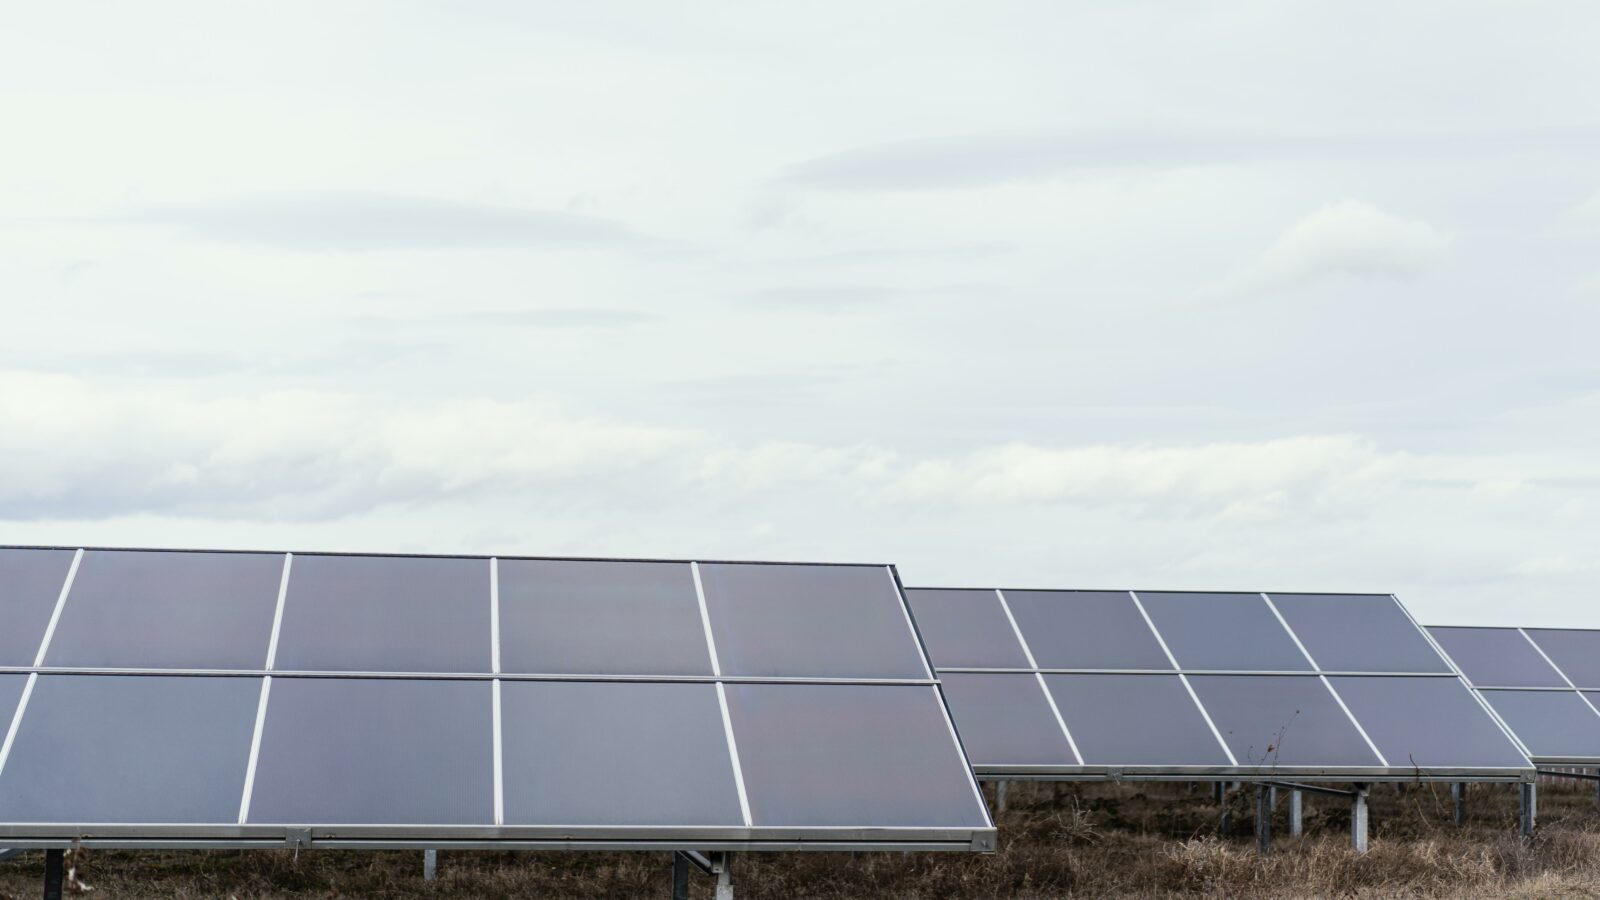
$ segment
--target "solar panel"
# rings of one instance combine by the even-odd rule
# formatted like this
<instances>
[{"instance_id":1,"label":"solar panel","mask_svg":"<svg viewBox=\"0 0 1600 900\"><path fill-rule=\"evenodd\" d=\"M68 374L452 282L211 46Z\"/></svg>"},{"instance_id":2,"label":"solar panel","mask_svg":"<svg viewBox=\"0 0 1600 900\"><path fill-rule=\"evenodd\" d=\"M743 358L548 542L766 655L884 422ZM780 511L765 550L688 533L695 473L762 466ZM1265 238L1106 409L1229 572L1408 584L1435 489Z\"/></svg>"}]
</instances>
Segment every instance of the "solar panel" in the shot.
<instances>
[{"instance_id":1,"label":"solar panel","mask_svg":"<svg viewBox=\"0 0 1600 900\"><path fill-rule=\"evenodd\" d=\"M1516 628L1451 627L1431 627L1429 632L1470 683L1478 687L1539 687L1558 688L1569 686L1560 674L1538 648Z\"/></svg>"},{"instance_id":2,"label":"solar panel","mask_svg":"<svg viewBox=\"0 0 1600 900\"><path fill-rule=\"evenodd\" d=\"M1272 603L1320 669L1324 671L1423 673L1450 673L1450 668L1391 595L1272 594Z\"/></svg>"},{"instance_id":3,"label":"solar panel","mask_svg":"<svg viewBox=\"0 0 1600 900\"><path fill-rule=\"evenodd\" d=\"M1512 768L1524 765L1524 756L1492 719L1485 715L1467 687L1454 678L1348 677L1333 676L1329 680L1346 706L1390 765L1423 769L1458 769L1487 764Z\"/></svg>"},{"instance_id":4,"label":"solar panel","mask_svg":"<svg viewBox=\"0 0 1600 900\"><path fill-rule=\"evenodd\" d=\"M244 786L260 679L219 677L38 675L0 777L0 812L6 822L53 823L76 827L109 823L186 824L229 824L237 822L240 796Z\"/></svg>"},{"instance_id":5,"label":"solar panel","mask_svg":"<svg viewBox=\"0 0 1600 900\"><path fill-rule=\"evenodd\" d=\"M1378 768L1386 766L1350 716L1342 711L1339 700L1322 678L1287 675L1196 675L1189 680L1239 764L1258 770L1328 767Z\"/></svg>"},{"instance_id":6,"label":"solar panel","mask_svg":"<svg viewBox=\"0 0 1600 900\"><path fill-rule=\"evenodd\" d=\"M244 822L252 824L401 825L426 826L494 823L494 769L492 684L484 680L274 678L269 693L254 781Z\"/></svg>"},{"instance_id":7,"label":"solar panel","mask_svg":"<svg viewBox=\"0 0 1600 900\"><path fill-rule=\"evenodd\" d=\"M1600 756L1600 715L1578 692L1561 690L1482 690L1481 695L1527 748L1530 757L1539 762L1552 763L1592 761Z\"/></svg>"},{"instance_id":8,"label":"solar panel","mask_svg":"<svg viewBox=\"0 0 1600 900\"><path fill-rule=\"evenodd\" d=\"M86 845L229 847L581 846L632 849L993 849L994 831L891 567L777 564L0 548L0 601L13 618L0 646L15 662L0 678L0 716L13 735L0 750L0 838L8 846Z\"/></svg>"},{"instance_id":9,"label":"solar panel","mask_svg":"<svg viewBox=\"0 0 1600 900\"><path fill-rule=\"evenodd\" d=\"M1052 711L1051 701L1038 675L1022 673L948 673L941 677L945 697L953 716L963 724L963 743L969 760L979 769L994 767L1021 769L1030 767L1073 766L1078 761L1071 744Z\"/></svg>"},{"instance_id":10,"label":"solar panel","mask_svg":"<svg viewBox=\"0 0 1600 900\"><path fill-rule=\"evenodd\" d=\"M1179 665L1186 670L1216 670L1309 671L1314 667L1261 594L1141 592L1137 596Z\"/></svg>"},{"instance_id":11,"label":"solar panel","mask_svg":"<svg viewBox=\"0 0 1600 900\"><path fill-rule=\"evenodd\" d=\"M497 569L502 672L623 675L712 675L712 665L705 640L691 566L685 563L536 560L501 560Z\"/></svg>"},{"instance_id":12,"label":"solar panel","mask_svg":"<svg viewBox=\"0 0 1600 900\"><path fill-rule=\"evenodd\" d=\"M1429 631L1470 685L1509 728L1534 762L1543 764L1576 765L1600 763L1600 698L1581 690L1600 675L1593 654L1600 653L1600 632L1574 629L1526 629L1499 627L1430 627Z\"/></svg>"},{"instance_id":13,"label":"solar panel","mask_svg":"<svg viewBox=\"0 0 1600 900\"><path fill-rule=\"evenodd\" d=\"M715 685L700 683L581 682L515 681L503 684L504 820L510 824L697 826L741 827L744 821Z\"/></svg>"},{"instance_id":14,"label":"solar panel","mask_svg":"<svg viewBox=\"0 0 1600 900\"><path fill-rule=\"evenodd\" d=\"M728 685L727 696L753 819L759 825L779 828L833 826L864 828L931 826L961 830L985 827L988 813L975 792L966 758L949 738L949 725L939 691L931 685L741 684Z\"/></svg>"},{"instance_id":15,"label":"solar panel","mask_svg":"<svg viewBox=\"0 0 1600 900\"><path fill-rule=\"evenodd\" d=\"M945 665L969 667L1028 668L1029 662L1016 638L1016 633L995 592L983 590L907 590L906 595L919 623L921 635L931 657L945 661Z\"/></svg>"},{"instance_id":16,"label":"solar panel","mask_svg":"<svg viewBox=\"0 0 1600 900\"><path fill-rule=\"evenodd\" d=\"M445 673L489 673L491 650L489 562L478 559L365 556L295 555L288 578L274 668L289 670Z\"/></svg>"},{"instance_id":17,"label":"solar panel","mask_svg":"<svg viewBox=\"0 0 1600 900\"><path fill-rule=\"evenodd\" d=\"M975 771L984 776L1036 778L1189 778L1263 775L1349 781L1414 778L1519 781L1533 768L1521 749L1391 595L1075 591L985 591L921 588L906 593Z\"/></svg>"},{"instance_id":18,"label":"solar panel","mask_svg":"<svg viewBox=\"0 0 1600 900\"><path fill-rule=\"evenodd\" d=\"M781 566L717 563L698 567L722 674L734 676L773 676L922 679L931 676L891 571L883 567Z\"/></svg>"},{"instance_id":19,"label":"solar panel","mask_svg":"<svg viewBox=\"0 0 1600 900\"><path fill-rule=\"evenodd\" d=\"M114 551L86 551L72 584L72 602L64 606L44 662L47 666L158 669L260 669L266 656L283 566L283 557L266 554L160 553Z\"/></svg>"},{"instance_id":20,"label":"solar panel","mask_svg":"<svg viewBox=\"0 0 1600 900\"><path fill-rule=\"evenodd\" d=\"M1545 655L1560 671L1572 685L1585 690L1600 689L1600 631L1573 629L1525 629L1526 633Z\"/></svg>"},{"instance_id":21,"label":"solar panel","mask_svg":"<svg viewBox=\"0 0 1600 900\"><path fill-rule=\"evenodd\" d=\"M1054 674L1043 676L1064 720L1068 721L1084 764L1106 766L1128 765L1141 766L1229 766L1230 760L1180 678L1175 675Z\"/></svg>"},{"instance_id":22,"label":"solar panel","mask_svg":"<svg viewBox=\"0 0 1600 900\"><path fill-rule=\"evenodd\" d=\"M0 665L16 667L32 666L74 556L69 550L0 549L0 612L4 617L5 627L0 629Z\"/></svg>"},{"instance_id":23,"label":"solar panel","mask_svg":"<svg viewBox=\"0 0 1600 900\"><path fill-rule=\"evenodd\" d=\"M1132 597L1126 592L1078 591L1007 591L1005 599L1027 641L1037 666L1047 669L1172 669L1172 664L1150 630Z\"/></svg>"}]
</instances>

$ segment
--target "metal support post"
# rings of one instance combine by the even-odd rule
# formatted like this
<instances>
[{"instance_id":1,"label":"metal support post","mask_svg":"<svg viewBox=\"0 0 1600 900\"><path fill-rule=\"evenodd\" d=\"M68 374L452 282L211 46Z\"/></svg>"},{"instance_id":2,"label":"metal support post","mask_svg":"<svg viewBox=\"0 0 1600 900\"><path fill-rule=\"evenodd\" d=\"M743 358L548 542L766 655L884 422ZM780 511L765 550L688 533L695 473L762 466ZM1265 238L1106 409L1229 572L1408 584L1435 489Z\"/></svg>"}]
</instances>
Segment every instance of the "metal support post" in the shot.
<instances>
[{"instance_id":1,"label":"metal support post","mask_svg":"<svg viewBox=\"0 0 1600 900\"><path fill-rule=\"evenodd\" d=\"M437 849L424 849L423 872L424 881L432 881L436 878L437 862Z\"/></svg>"},{"instance_id":2,"label":"metal support post","mask_svg":"<svg viewBox=\"0 0 1600 900\"><path fill-rule=\"evenodd\" d=\"M1273 789L1262 785L1256 785L1256 803L1255 832L1258 851L1264 855L1271 852L1272 811L1271 798Z\"/></svg>"},{"instance_id":3,"label":"metal support post","mask_svg":"<svg viewBox=\"0 0 1600 900\"><path fill-rule=\"evenodd\" d=\"M1351 838L1353 851L1363 855L1368 849L1368 795L1369 785L1362 783L1352 785L1353 791L1351 802Z\"/></svg>"},{"instance_id":4,"label":"metal support post","mask_svg":"<svg viewBox=\"0 0 1600 900\"><path fill-rule=\"evenodd\" d=\"M1531 836L1535 828L1537 812L1537 784L1530 782L1520 784L1521 835L1526 836Z\"/></svg>"},{"instance_id":5,"label":"metal support post","mask_svg":"<svg viewBox=\"0 0 1600 900\"><path fill-rule=\"evenodd\" d=\"M1299 790L1291 790L1289 797L1289 825L1291 837L1299 838L1303 835L1303 792Z\"/></svg>"},{"instance_id":6,"label":"metal support post","mask_svg":"<svg viewBox=\"0 0 1600 900\"><path fill-rule=\"evenodd\" d=\"M1459 827L1465 826L1467 815L1468 782L1452 783L1452 794L1454 802L1454 824Z\"/></svg>"},{"instance_id":7,"label":"metal support post","mask_svg":"<svg viewBox=\"0 0 1600 900\"><path fill-rule=\"evenodd\" d=\"M717 854L713 857L717 880L714 895L714 900L734 900L734 893L731 880L731 871L732 853L725 852Z\"/></svg>"},{"instance_id":8,"label":"metal support post","mask_svg":"<svg viewBox=\"0 0 1600 900\"><path fill-rule=\"evenodd\" d=\"M46 852L43 895L46 900L63 900L64 851L60 849L48 849Z\"/></svg>"},{"instance_id":9,"label":"metal support post","mask_svg":"<svg viewBox=\"0 0 1600 900\"><path fill-rule=\"evenodd\" d=\"M672 900L689 900L689 860L683 852L679 851L673 853L672 878Z\"/></svg>"},{"instance_id":10,"label":"metal support post","mask_svg":"<svg viewBox=\"0 0 1600 900\"><path fill-rule=\"evenodd\" d=\"M1008 781L1003 779L996 782L996 804L997 812L1004 813L1007 807L1007 793Z\"/></svg>"},{"instance_id":11,"label":"metal support post","mask_svg":"<svg viewBox=\"0 0 1600 900\"><path fill-rule=\"evenodd\" d=\"M1213 801L1220 806L1225 800L1226 782L1213 782L1212 789Z\"/></svg>"},{"instance_id":12,"label":"metal support post","mask_svg":"<svg viewBox=\"0 0 1600 900\"><path fill-rule=\"evenodd\" d=\"M1231 834L1233 829L1232 811L1228 796L1228 787L1225 783L1220 786L1219 799L1221 806L1219 822L1219 833L1224 836Z\"/></svg>"},{"instance_id":13,"label":"metal support post","mask_svg":"<svg viewBox=\"0 0 1600 900\"><path fill-rule=\"evenodd\" d=\"M1597 805L1600 805L1600 768L1593 769L1593 772L1596 777L1595 785L1596 791L1595 801Z\"/></svg>"}]
</instances>

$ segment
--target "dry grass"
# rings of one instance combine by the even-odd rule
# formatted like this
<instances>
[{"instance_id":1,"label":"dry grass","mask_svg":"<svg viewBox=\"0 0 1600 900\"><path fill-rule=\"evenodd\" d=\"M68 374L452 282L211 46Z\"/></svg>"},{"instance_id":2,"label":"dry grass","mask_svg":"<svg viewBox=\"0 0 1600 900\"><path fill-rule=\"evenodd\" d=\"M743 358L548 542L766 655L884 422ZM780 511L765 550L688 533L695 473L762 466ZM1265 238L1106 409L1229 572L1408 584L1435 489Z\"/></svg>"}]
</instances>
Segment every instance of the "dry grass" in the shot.
<instances>
[{"instance_id":1,"label":"dry grass","mask_svg":"<svg viewBox=\"0 0 1600 900\"><path fill-rule=\"evenodd\" d=\"M1251 802L1242 794L1233 799L1236 834L1219 838L1208 786L1145 784L1062 786L1013 784L1008 812L1001 817L1001 849L996 854L752 854L736 860L736 886L739 897L916 900L1203 897L1287 900L1298 898L1600 898L1600 817L1591 788L1542 784L1540 832L1530 841L1517 837L1514 788L1475 787L1469 824L1455 828L1447 786L1410 786L1403 796L1386 786L1373 791L1371 853L1357 858L1347 848L1348 809L1340 799L1307 797L1305 838L1279 837L1273 854L1263 859L1253 850ZM442 853L439 881L422 882L420 853L258 852L245 853L94 852L85 855L82 876L100 898L431 898L439 900L470 898L666 898L670 863L665 854ZM0 897L38 897L42 860L32 855L0 866ZM709 897L709 880L696 874L695 897Z\"/></svg>"}]
</instances>

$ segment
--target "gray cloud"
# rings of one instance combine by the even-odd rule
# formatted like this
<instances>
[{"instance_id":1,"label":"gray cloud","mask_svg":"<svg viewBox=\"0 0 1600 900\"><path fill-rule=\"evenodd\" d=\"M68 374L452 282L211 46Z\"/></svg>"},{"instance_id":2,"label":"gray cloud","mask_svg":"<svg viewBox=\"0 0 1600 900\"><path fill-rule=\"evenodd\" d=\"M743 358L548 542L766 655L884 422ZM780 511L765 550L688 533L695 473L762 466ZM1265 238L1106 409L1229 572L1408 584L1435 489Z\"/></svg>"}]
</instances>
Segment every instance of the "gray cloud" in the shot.
<instances>
[{"instance_id":1,"label":"gray cloud","mask_svg":"<svg viewBox=\"0 0 1600 900\"><path fill-rule=\"evenodd\" d=\"M480 311L459 314L443 318L465 324L499 327L552 328L620 328L642 325L660 321L660 316L642 311L619 308L573 308Z\"/></svg>"},{"instance_id":2,"label":"gray cloud","mask_svg":"<svg viewBox=\"0 0 1600 900\"><path fill-rule=\"evenodd\" d=\"M965 295L990 296L1011 291L1007 286L988 283L958 283L915 288L867 284L832 284L765 289L748 292L745 297L765 306L819 312L856 312L874 308L902 298L927 298Z\"/></svg>"},{"instance_id":3,"label":"gray cloud","mask_svg":"<svg viewBox=\"0 0 1600 900\"><path fill-rule=\"evenodd\" d=\"M887 247L851 250L795 257L783 261L793 265L864 264L904 261L975 260L990 258L1014 251L1018 248L1014 243L995 241L975 241L942 245Z\"/></svg>"},{"instance_id":4,"label":"gray cloud","mask_svg":"<svg viewBox=\"0 0 1600 900\"><path fill-rule=\"evenodd\" d=\"M1600 143L1600 127L1581 127L1493 132L1293 135L1207 133L1176 131L1078 132L1045 131L984 133L917 138L857 148L796 163L779 175L779 181L798 186L839 190L874 190L972 188L1091 171L1352 158L1448 158L1555 148L1575 152L1593 151Z\"/></svg>"},{"instance_id":5,"label":"gray cloud","mask_svg":"<svg viewBox=\"0 0 1600 900\"><path fill-rule=\"evenodd\" d=\"M230 199L207 204L150 207L110 221L167 226L197 238L301 252L356 252L425 249L445 250L580 247L643 247L657 242L611 220L567 212L378 193L337 191L269 194Z\"/></svg>"}]
</instances>

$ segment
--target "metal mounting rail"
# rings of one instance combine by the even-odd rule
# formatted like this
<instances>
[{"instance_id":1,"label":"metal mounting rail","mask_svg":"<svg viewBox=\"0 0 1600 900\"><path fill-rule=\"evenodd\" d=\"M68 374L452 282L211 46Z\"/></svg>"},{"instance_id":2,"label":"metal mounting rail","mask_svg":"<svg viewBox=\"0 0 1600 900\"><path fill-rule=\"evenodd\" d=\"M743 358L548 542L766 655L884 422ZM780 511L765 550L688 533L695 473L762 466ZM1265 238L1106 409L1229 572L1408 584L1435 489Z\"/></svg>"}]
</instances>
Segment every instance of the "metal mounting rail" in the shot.
<instances>
[{"instance_id":1,"label":"metal mounting rail","mask_svg":"<svg viewBox=\"0 0 1600 900\"><path fill-rule=\"evenodd\" d=\"M1552 771L1548 770L1535 770L1538 775L1561 778L1572 778L1576 779L1600 782L1600 774Z\"/></svg>"},{"instance_id":2,"label":"metal mounting rail","mask_svg":"<svg viewBox=\"0 0 1600 900\"><path fill-rule=\"evenodd\" d=\"M1273 787L1281 789L1328 796L1334 796L1348 798L1355 796L1356 791L1339 789L1293 782L1275 781L1253 782L1264 787Z\"/></svg>"}]
</instances>

